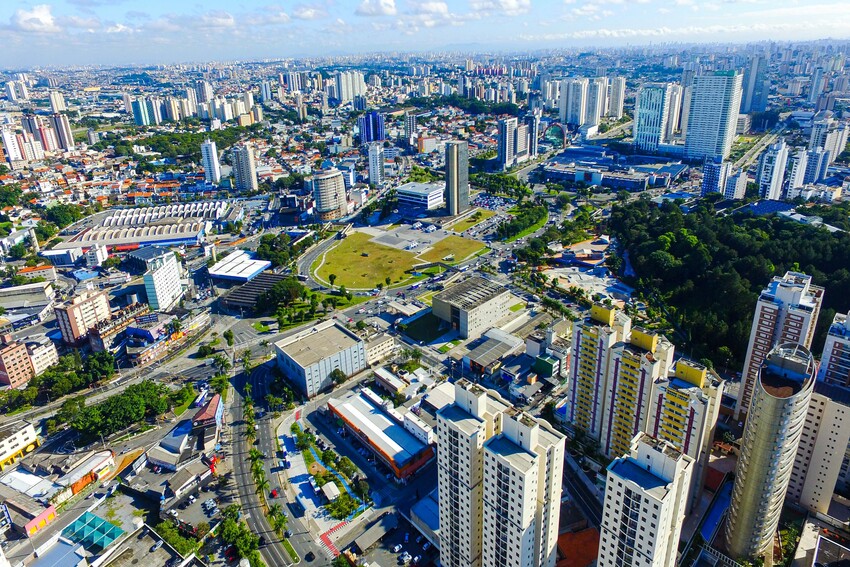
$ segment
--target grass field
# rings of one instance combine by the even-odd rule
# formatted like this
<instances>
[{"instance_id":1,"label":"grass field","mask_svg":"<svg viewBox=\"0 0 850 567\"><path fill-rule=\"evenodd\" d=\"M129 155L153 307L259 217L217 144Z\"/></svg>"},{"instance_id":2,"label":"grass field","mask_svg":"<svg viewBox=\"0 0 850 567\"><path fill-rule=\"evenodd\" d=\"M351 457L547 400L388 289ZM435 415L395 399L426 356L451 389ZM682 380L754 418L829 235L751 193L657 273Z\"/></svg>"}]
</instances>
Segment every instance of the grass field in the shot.
<instances>
[{"instance_id":1,"label":"grass field","mask_svg":"<svg viewBox=\"0 0 850 567\"><path fill-rule=\"evenodd\" d=\"M252 327L259 333L266 333L270 331L270 326L266 325L260 321L254 321L256 322L252 323Z\"/></svg>"},{"instance_id":2,"label":"grass field","mask_svg":"<svg viewBox=\"0 0 850 567\"><path fill-rule=\"evenodd\" d=\"M514 305L513 304L510 308L509 307L510 311L515 312L519 311L525 307L524 303L518 303Z\"/></svg>"},{"instance_id":3,"label":"grass field","mask_svg":"<svg viewBox=\"0 0 850 567\"><path fill-rule=\"evenodd\" d=\"M477 212L467 217L463 220L449 227L456 232L463 232L480 223L494 216L497 212L484 209L478 209Z\"/></svg>"},{"instance_id":4,"label":"grass field","mask_svg":"<svg viewBox=\"0 0 850 567\"><path fill-rule=\"evenodd\" d=\"M429 262L437 262L449 255L455 255L453 260L446 263L456 263L462 261L485 247L480 241L475 240L454 235L450 235L438 242L428 251L418 257Z\"/></svg>"},{"instance_id":5,"label":"grass field","mask_svg":"<svg viewBox=\"0 0 850 567\"><path fill-rule=\"evenodd\" d=\"M335 286L345 285L349 289L358 289L373 288L379 283L384 284L388 276L393 284L407 279L411 276L404 272L417 263L414 254L410 252L370 242L371 235L360 232L354 232L325 254L324 263L319 267L320 257L312 268L321 280L327 281L330 274L336 274Z\"/></svg>"}]
</instances>

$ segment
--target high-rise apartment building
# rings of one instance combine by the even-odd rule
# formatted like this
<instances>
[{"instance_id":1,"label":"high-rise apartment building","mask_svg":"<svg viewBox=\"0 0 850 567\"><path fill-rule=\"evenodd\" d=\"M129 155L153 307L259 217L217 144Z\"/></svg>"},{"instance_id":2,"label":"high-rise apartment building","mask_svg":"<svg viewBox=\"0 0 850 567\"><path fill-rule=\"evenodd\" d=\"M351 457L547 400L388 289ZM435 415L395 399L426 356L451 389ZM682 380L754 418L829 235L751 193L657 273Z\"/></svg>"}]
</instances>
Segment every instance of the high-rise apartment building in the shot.
<instances>
[{"instance_id":1,"label":"high-rise apartment building","mask_svg":"<svg viewBox=\"0 0 850 567\"><path fill-rule=\"evenodd\" d=\"M698 503L702 492L715 430L725 386L725 382L714 373L699 363L682 358L676 362L674 375L655 381L647 418L646 432L653 437L671 443L674 447L694 460L694 465L688 509Z\"/></svg>"},{"instance_id":2,"label":"high-rise apartment building","mask_svg":"<svg viewBox=\"0 0 850 567\"><path fill-rule=\"evenodd\" d=\"M821 94L823 93L826 81L824 70L822 67L818 67L812 76L810 84L808 100L811 103L816 103Z\"/></svg>"},{"instance_id":3,"label":"high-rise apartment building","mask_svg":"<svg viewBox=\"0 0 850 567\"><path fill-rule=\"evenodd\" d=\"M258 187L253 145L249 143L235 145L232 151L233 171L235 179L235 185L237 190L246 191L256 191Z\"/></svg>"},{"instance_id":4,"label":"high-rise apartment building","mask_svg":"<svg viewBox=\"0 0 850 567\"><path fill-rule=\"evenodd\" d=\"M804 173L803 184L818 183L824 180L827 175L828 168L830 163L831 152L819 147L807 151L806 167Z\"/></svg>"},{"instance_id":5,"label":"high-rise apartment building","mask_svg":"<svg viewBox=\"0 0 850 567\"><path fill-rule=\"evenodd\" d=\"M811 284L812 277L801 273L788 272L782 277L776 276L761 293L757 302L742 375L742 379L735 415L740 416L748 411L753 393L756 387L763 361L774 346L785 343L799 344L805 347L810 348L823 298L823 288Z\"/></svg>"},{"instance_id":6,"label":"high-rise apartment building","mask_svg":"<svg viewBox=\"0 0 850 567\"><path fill-rule=\"evenodd\" d=\"M799 505L812 512L827 515L837 484L842 473L846 474L846 465L843 466L850 441L850 402L845 388L817 381L806 412L806 416L789 483L786 499Z\"/></svg>"},{"instance_id":7,"label":"high-rise apartment building","mask_svg":"<svg viewBox=\"0 0 850 567\"><path fill-rule=\"evenodd\" d=\"M806 348L796 343L783 343L771 350L761 363L752 393L752 401L741 444L741 453L738 460L731 502L725 528L726 549L731 557L754 558L764 554L773 543L781 512L789 484L815 381L816 364L811 354Z\"/></svg>"},{"instance_id":8,"label":"high-rise apartment building","mask_svg":"<svg viewBox=\"0 0 850 567\"><path fill-rule=\"evenodd\" d=\"M143 279L148 300L151 310L156 311L169 311L183 295L180 270L179 264L174 253L169 253L155 259Z\"/></svg>"},{"instance_id":9,"label":"high-rise apartment building","mask_svg":"<svg viewBox=\"0 0 850 567\"><path fill-rule=\"evenodd\" d=\"M503 119L498 122L498 159L501 169L505 170L513 166L516 161L516 144L517 118L512 117Z\"/></svg>"},{"instance_id":10,"label":"high-rise apartment building","mask_svg":"<svg viewBox=\"0 0 850 567\"><path fill-rule=\"evenodd\" d=\"M790 173L788 179L788 189L794 189L805 185L805 175L808 164L808 154L806 150L801 149L794 153L794 154L791 158Z\"/></svg>"},{"instance_id":11,"label":"high-rise apartment building","mask_svg":"<svg viewBox=\"0 0 850 567\"><path fill-rule=\"evenodd\" d=\"M770 145L761 155L757 177L759 188L759 194L763 199L774 200L780 200L783 195L783 187L788 155L788 147L783 138L776 143Z\"/></svg>"},{"instance_id":12,"label":"high-rise apartment building","mask_svg":"<svg viewBox=\"0 0 850 567\"><path fill-rule=\"evenodd\" d=\"M742 83L742 96L740 110L741 114L747 114L751 112L762 112L766 110L767 106L767 101L770 89L770 84L767 77L768 67L768 63L764 55L752 55L745 70Z\"/></svg>"},{"instance_id":13,"label":"high-rise apartment building","mask_svg":"<svg viewBox=\"0 0 850 567\"><path fill-rule=\"evenodd\" d=\"M674 345L663 335L637 327L633 327L627 339L613 346L609 373L605 381L604 417L602 423L600 442L602 453L611 459L627 454L630 448L632 439L647 426L646 420L651 401L652 392L655 381L667 377L673 363Z\"/></svg>"},{"instance_id":14,"label":"high-rise apartment building","mask_svg":"<svg viewBox=\"0 0 850 567\"><path fill-rule=\"evenodd\" d=\"M717 71L712 74L694 76L689 109L684 155L689 159L719 159L724 160L729 156L736 129L742 89L742 76L734 71Z\"/></svg>"},{"instance_id":15,"label":"high-rise apartment building","mask_svg":"<svg viewBox=\"0 0 850 567\"><path fill-rule=\"evenodd\" d=\"M62 112L67 111L67 108L64 97L61 93L57 91L51 90L49 93L49 100L51 108L51 113L58 113Z\"/></svg>"},{"instance_id":16,"label":"high-rise apartment building","mask_svg":"<svg viewBox=\"0 0 850 567\"><path fill-rule=\"evenodd\" d=\"M667 130L667 121L669 112L670 94L670 85L661 83L643 85L638 93L635 111L634 143L640 149L646 151L657 151L659 145L665 141L664 137Z\"/></svg>"},{"instance_id":17,"label":"high-rise apartment building","mask_svg":"<svg viewBox=\"0 0 850 567\"><path fill-rule=\"evenodd\" d=\"M214 95L212 85L211 87L210 83L204 80L198 80L195 84L195 88L196 102L200 104L201 103L207 103L212 100Z\"/></svg>"},{"instance_id":18,"label":"high-rise apartment building","mask_svg":"<svg viewBox=\"0 0 850 567\"><path fill-rule=\"evenodd\" d=\"M50 121L54 131L55 131L58 139L59 147L65 150L74 150L75 144L73 134L68 117L66 114L55 113L50 116Z\"/></svg>"},{"instance_id":19,"label":"high-rise apartment building","mask_svg":"<svg viewBox=\"0 0 850 567\"><path fill-rule=\"evenodd\" d=\"M5 335L0 338L0 385L15 389L23 387L35 376L34 370L26 347L23 342L13 340L11 335Z\"/></svg>"},{"instance_id":20,"label":"high-rise apartment building","mask_svg":"<svg viewBox=\"0 0 850 567\"><path fill-rule=\"evenodd\" d=\"M732 169L732 163L723 161L706 161L703 167L703 178L701 188L701 196L705 196L715 192L720 193L725 193L727 179L731 173Z\"/></svg>"},{"instance_id":21,"label":"high-rise apartment building","mask_svg":"<svg viewBox=\"0 0 850 567\"><path fill-rule=\"evenodd\" d=\"M326 221L341 218L347 214L348 209L343 174L336 168L315 173L304 181L309 184L314 200L314 209L319 220Z\"/></svg>"},{"instance_id":22,"label":"high-rise apartment building","mask_svg":"<svg viewBox=\"0 0 850 567\"><path fill-rule=\"evenodd\" d=\"M817 380L830 384L845 387L850 387L850 314L837 313L834 317L833 321L829 329L824 346Z\"/></svg>"},{"instance_id":23,"label":"high-rise apartment building","mask_svg":"<svg viewBox=\"0 0 850 567\"><path fill-rule=\"evenodd\" d=\"M376 142L370 144L368 150L368 167L369 183L377 187L381 187L384 183L385 179L384 170L384 149L382 144Z\"/></svg>"},{"instance_id":24,"label":"high-rise apartment building","mask_svg":"<svg viewBox=\"0 0 850 567\"><path fill-rule=\"evenodd\" d=\"M686 511L694 465L693 460L666 441L655 439L643 432L634 438L629 453L614 460L608 467L597 566L602 567L673 567L677 566L679 538Z\"/></svg>"},{"instance_id":25,"label":"high-rise apartment building","mask_svg":"<svg viewBox=\"0 0 850 567\"><path fill-rule=\"evenodd\" d=\"M218 184L221 179L221 171L216 144L208 138L201 145L201 149L202 165L204 169L205 179L207 183Z\"/></svg>"},{"instance_id":26,"label":"high-rise apartment building","mask_svg":"<svg viewBox=\"0 0 850 567\"><path fill-rule=\"evenodd\" d=\"M488 565L504 565L553 567L555 563L565 442L565 437L546 422L510 406L499 394L463 379L455 383L455 402L437 413L439 511L441 564L453 567L480 567Z\"/></svg>"},{"instance_id":27,"label":"high-rise apartment building","mask_svg":"<svg viewBox=\"0 0 850 567\"><path fill-rule=\"evenodd\" d=\"M386 140L385 123L383 115L376 111L370 111L358 118L358 125L361 143L364 144Z\"/></svg>"},{"instance_id":28,"label":"high-rise apartment building","mask_svg":"<svg viewBox=\"0 0 850 567\"><path fill-rule=\"evenodd\" d=\"M523 120L525 125L527 126L528 144L528 155L531 159L537 157L538 153L538 143L540 136L540 124L541 110L533 110L526 115Z\"/></svg>"},{"instance_id":29,"label":"high-rise apartment building","mask_svg":"<svg viewBox=\"0 0 850 567\"><path fill-rule=\"evenodd\" d=\"M618 76L610 79L609 84L609 102L607 115L612 118L619 119L623 117L623 109L625 97L625 92L626 82L625 77Z\"/></svg>"},{"instance_id":30,"label":"high-rise apartment building","mask_svg":"<svg viewBox=\"0 0 850 567\"><path fill-rule=\"evenodd\" d=\"M601 119L605 114L608 103L608 79L605 77L600 77L589 81L587 92L585 119L584 125L591 126L595 126L599 124Z\"/></svg>"},{"instance_id":31,"label":"high-rise apartment building","mask_svg":"<svg viewBox=\"0 0 850 567\"><path fill-rule=\"evenodd\" d=\"M749 181L746 171L742 170L734 174L727 176L724 195L725 199L739 200L745 198L747 186Z\"/></svg>"},{"instance_id":32,"label":"high-rise apartment building","mask_svg":"<svg viewBox=\"0 0 850 567\"><path fill-rule=\"evenodd\" d=\"M578 127L584 125L585 121L587 101L587 94L589 82L587 78L562 79L560 87L559 112L560 120L562 124Z\"/></svg>"},{"instance_id":33,"label":"high-rise apartment building","mask_svg":"<svg viewBox=\"0 0 850 567\"><path fill-rule=\"evenodd\" d=\"M597 304L592 306L589 316L572 324L572 355L570 377L566 394L567 421L596 439L601 437L603 417L607 416L605 404L607 386L606 380L613 367L614 347L631 333L631 319L624 313L612 307Z\"/></svg>"},{"instance_id":34,"label":"high-rise apartment building","mask_svg":"<svg viewBox=\"0 0 850 567\"><path fill-rule=\"evenodd\" d=\"M445 169L447 210L450 216L456 216L469 209L469 179L468 146L467 141L450 141L445 143Z\"/></svg>"},{"instance_id":35,"label":"high-rise apartment building","mask_svg":"<svg viewBox=\"0 0 850 567\"><path fill-rule=\"evenodd\" d=\"M404 115L404 136L405 142L409 145L414 145L413 141L416 136L417 126L416 114L412 112L406 112Z\"/></svg>"},{"instance_id":36,"label":"high-rise apartment building","mask_svg":"<svg viewBox=\"0 0 850 567\"><path fill-rule=\"evenodd\" d=\"M147 103L143 97L139 99L133 99L131 103L132 112L135 125L140 126L147 126L152 124L152 120L149 115Z\"/></svg>"},{"instance_id":37,"label":"high-rise apartment building","mask_svg":"<svg viewBox=\"0 0 850 567\"><path fill-rule=\"evenodd\" d=\"M90 291L85 291L62 305L55 308L55 313L64 343L74 345L78 344L87 337L88 331L98 323L109 319L111 314L107 291L94 292Z\"/></svg>"}]
</instances>

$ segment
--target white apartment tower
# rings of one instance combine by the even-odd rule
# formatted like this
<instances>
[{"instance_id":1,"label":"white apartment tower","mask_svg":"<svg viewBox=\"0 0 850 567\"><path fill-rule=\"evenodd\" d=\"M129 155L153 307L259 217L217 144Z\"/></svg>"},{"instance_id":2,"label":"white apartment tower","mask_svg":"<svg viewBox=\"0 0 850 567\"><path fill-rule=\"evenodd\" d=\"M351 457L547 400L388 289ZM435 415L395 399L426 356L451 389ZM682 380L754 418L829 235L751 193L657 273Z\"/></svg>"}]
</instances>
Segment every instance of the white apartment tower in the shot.
<instances>
[{"instance_id":1,"label":"white apartment tower","mask_svg":"<svg viewBox=\"0 0 850 567\"><path fill-rule=\"evenodd\" d=\"M216 144L209 138L202 143L201 147L202 165L204 169L206 183L217 184L221 181L221 171Z\"/></svg>"},{"instance_id":2,"label":"white apartment tower","mask_svg":"<svg viewBox=\"0 0 850 567\"><path fill-rule=\"evenodd\" d=\"M59 113L67 110L67 108L64 97L60 92L51 90L49 93L49 100L51 108L51 112L55 113Z\"/></svg>"},{"instance_id":3,"label":"white apartment tower","mask_svg":"<svg viewBox=\"0 0 850 567\"><path fill-rule=\"evenodd\" d=\"M805 185L805 176L808 163L808 152L802 149L797 151L791 159L791 170L788 185L788 189L794 189Z\"/></svg>"},{"instance_id":4,"label":"white apartment tower","mask_svg":"<svg viewBox=\"0 0 850 567\"><path fill-rule=\"evenodd\" d=\"M598 567L675 567L677 562L679 538L685 514L694 466L693 459L675 448L672 444L641 433L634 438L630 453L615 460L608 466L598 561Z\"/></svg>"},{"instance_id":5,"label":"white apartment tower","mask_svg":"<svg viewBox=\"0 0 850 567\"><path fill-rule=\"evenodd\" d=\"M183 294L179 264L174 253L169 253L155 259L149 270L143 277L149 305L153 311L167 311L173 307Z\"/></svg>"},{"instance_id":6,"label":"white apartment tower","mask_svg":"<svg viewBox=\"0 0 850 567\"><path fill-rule=\"evenodd\" d=\"M559 109L560 122L565 125L580 126L585 125L585 117L588 86L588 79L584 78L574 78L561 80L560 90Z\"/></svg>"},{"instance_id":7,"label":"white apartment tower","mask_svg":"<svg viewBox=\"0 0 850 567\"><path fill-rule=\"evenodd\" d=\"M608 102L608 79L604 77L594 79L588 83L587 97L585 117L585 121L583 125L594 126L599 124L601 119L605 114Z\"/></svg>"},{"instance_id":8,"label":"white apartment tower","mask_svg":"<svg viewBox=\"0 0 850 567\"><path fill-rule=\"evenodd\" d=\"M236 188L242 191L256 191L258 187L256 168L252 144L247 143L237 145L232 149L233 163L233 169Z\"/></svg>"},{"instance_id":9,"label":"white apartment tower","mask_svg":"<svg viewBox=\"0 0 850 567\"><path fill-rule=\"evenodd\" d=\"M555 566L565 438L545 421L537 419L511 406L497 394L465 380L455 383L455 402L438 413L437 417L440 536L441 564L450 567L480 567L486 565L510 565L520 567Z\"/></svg>"},{"instance_id":10,"label":"white apartment tower","mask_svg":"<svg viewBox=\"0 0 850 567\"><path fill-rule=\"evenodd\" d=\"M608 116L617 119L623 118L623 109L625 97L625 90L626 82L625 77L618 76L610 79L609 86L609 103L607 112Z\"/></svg>"},{"instance_id":11,"label":"white apartment tower","mask_svg":"<svg viewBox=\"0 0 850 567\"><path fill-rule=\"evenodd\" d=\"M640 90L637 97L635 113L635 132L634 137L635 145L640 149L646 151L657 151L659 144L663 143L667 128L670 98L670 84L657 83L644 85Z\"/></svg>"},{"instance_id":12,"label":"white apartment tower","mask_svg":"<svg viewBox=\"0 0 850 567\"><path fill-rule=\"evenodd\" d=\"M377 187L381 187L384 183L385 179L384 170L384 149L382 143L373 143L369 145L368 153L369 167L368 165L369 183Z\"/></svg>"},{"instance_id":13,"label":"white apartment tower","mask_svg":"<svg viewBox=\"0 0 850 567\"><path fill-rule=\"evenodd\" d=\"M742 89L742 75L734 71L717 71L712 74L699 75L695 77L690 98L687 128L685 139L685 157L689 159L725 159L729 156L736 129Z\"/></svg>"},{"instance_id":14,"label":"white apartment tower","mask_svg":"<svg viewBox=\"0 0 850 567\"><path fill-rule=\"evenodd\" d=\"M512 167L516 161L516 141L518 120L514 117L503 119L498 122L498 160L500 165L503 170Z\"/></svg>"},{"instance_id":15,"label":"white apartment tower","mask_svg":"<svg viewBox=\"0 0 850 567\"><path fill-rule=\"evenodd\" d=\"M818 382L815 386L809 403L803 428L790 479L786 498L815 513L827 515L834 491L842 472L842 464L846 459L846 451L850 442L850 407L846 390L842 387Z\"/></svg>"},{"instance_id":16,"label":"white apartment tower","mask_svg":"<svg viewBox=\"0 0 850 567\"><path fill-rule=\"evenodd\" d=\"M757 178L759 186L759 193L760 197L770 200L780 200L782 197L785 172L788 156L788 147L783 138L776 143L771 145L761 156Z\"/></svg>"},{"instance_id":17,"label":"white apartment tower","mask_svg":"<svg viewBox=\"0 0 850 567\"><path fill-rule=\"evenodd\" d=\"M776 276L761 293L757 302L742 375L742 381L735 413L739 417L748 410L762 364L772 348L778 344L787 343L799 344L805 347L810 348L823 298L823 288L811 284L811 276L794 272L788 272L782 277Z\"/></svg>"}]
</instances>

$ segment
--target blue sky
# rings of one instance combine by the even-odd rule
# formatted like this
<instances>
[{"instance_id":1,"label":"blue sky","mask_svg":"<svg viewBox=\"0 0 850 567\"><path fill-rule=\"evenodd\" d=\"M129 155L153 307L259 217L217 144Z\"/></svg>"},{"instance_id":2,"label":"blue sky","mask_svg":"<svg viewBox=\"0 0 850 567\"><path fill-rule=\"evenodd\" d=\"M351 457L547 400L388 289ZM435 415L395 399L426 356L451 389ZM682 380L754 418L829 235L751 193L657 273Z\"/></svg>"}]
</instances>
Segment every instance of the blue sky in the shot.
<instances>
[{"instance_id":1,"label":"blue sky","mask_svg":"<svg viewBox=\"0 0 850 567\"><path fill-rule=\"evenodd\" d=\"M159 63L342 54L378 51L417 51L478 48L518 51L552 47L642 45L670 42L741 42L765 40L796 40L850 37L850 0L437 0L300 0L275 3L271 0L206 0L202 3L180 0L1 0L0 5L0 67L11 68L52 65Z\"/></svg>"}]
</instances>

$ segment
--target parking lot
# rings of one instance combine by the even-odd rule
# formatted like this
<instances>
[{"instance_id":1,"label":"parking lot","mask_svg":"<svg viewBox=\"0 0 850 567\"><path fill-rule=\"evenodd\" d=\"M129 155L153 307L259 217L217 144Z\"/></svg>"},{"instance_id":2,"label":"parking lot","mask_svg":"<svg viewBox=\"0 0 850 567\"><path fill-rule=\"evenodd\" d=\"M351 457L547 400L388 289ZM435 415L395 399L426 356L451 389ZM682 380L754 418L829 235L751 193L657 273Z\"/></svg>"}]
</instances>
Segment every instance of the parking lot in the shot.
<instances>
[{"instance_id":1,"label":"parking lot","mask_svg":"<svg viewBox=\"0 0 850 567\"><path fill-rule=\"evenodd\" d=\"M434 547L412 526L405 520L400 517L398 527L386 534L382 540L365 554L366 563L373 562L381 566L400 565L420 565L425 566L436 565L438 554ZM409 557L405 562L402 558L406 553Z\"/></svg>"}]
</instances>

